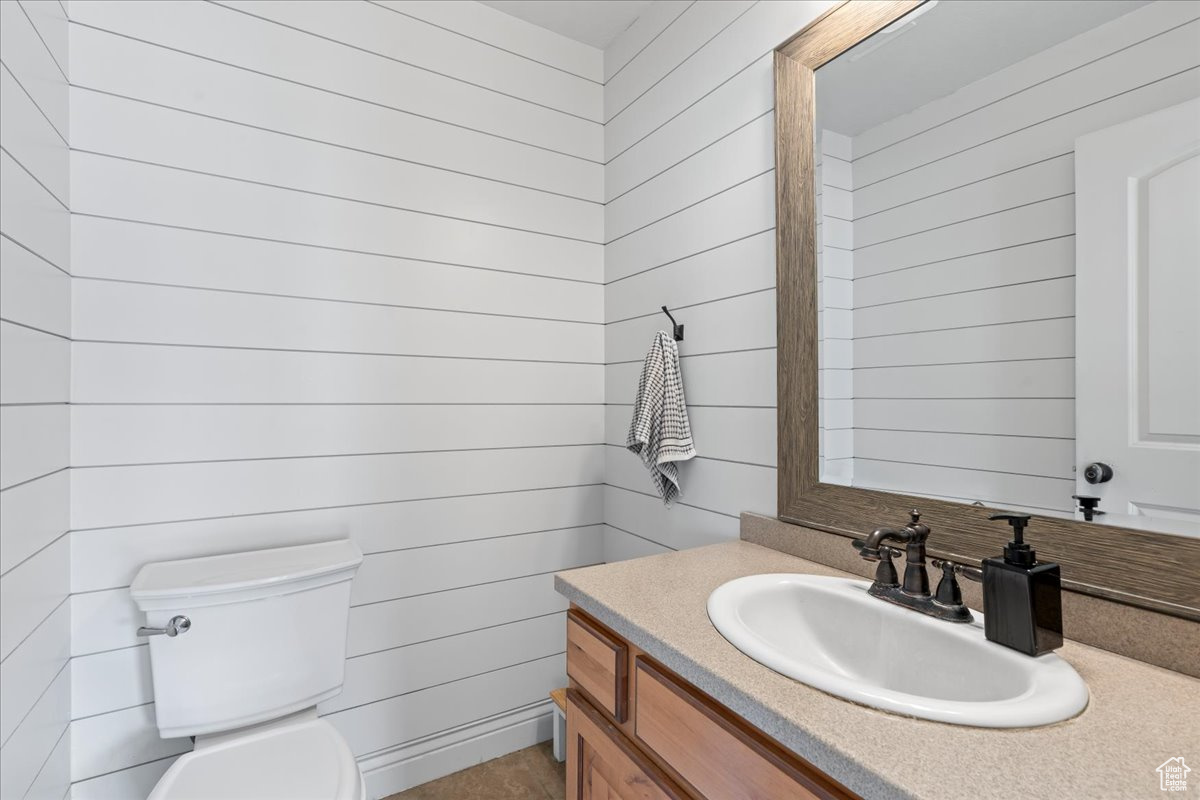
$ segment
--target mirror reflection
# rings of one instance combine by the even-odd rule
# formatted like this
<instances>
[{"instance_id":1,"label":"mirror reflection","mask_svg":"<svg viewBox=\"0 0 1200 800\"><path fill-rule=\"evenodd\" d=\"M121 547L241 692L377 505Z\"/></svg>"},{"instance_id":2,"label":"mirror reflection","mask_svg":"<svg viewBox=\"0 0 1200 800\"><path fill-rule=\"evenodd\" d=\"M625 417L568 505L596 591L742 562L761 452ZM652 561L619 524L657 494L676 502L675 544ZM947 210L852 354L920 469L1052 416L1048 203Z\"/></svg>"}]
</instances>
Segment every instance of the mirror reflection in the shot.
<instances>
[{"instance_id":1,"label":"mirror reflection","mask_svg":"<svg viewBox=\"0 0 1200 800\"><path fill-rule=\"evenodd\" d=\"M815 159L822 481L1200 537L1200 4L1192 2L1114 2L931 0L816 71Z\"/></svg>"}]
</instances>

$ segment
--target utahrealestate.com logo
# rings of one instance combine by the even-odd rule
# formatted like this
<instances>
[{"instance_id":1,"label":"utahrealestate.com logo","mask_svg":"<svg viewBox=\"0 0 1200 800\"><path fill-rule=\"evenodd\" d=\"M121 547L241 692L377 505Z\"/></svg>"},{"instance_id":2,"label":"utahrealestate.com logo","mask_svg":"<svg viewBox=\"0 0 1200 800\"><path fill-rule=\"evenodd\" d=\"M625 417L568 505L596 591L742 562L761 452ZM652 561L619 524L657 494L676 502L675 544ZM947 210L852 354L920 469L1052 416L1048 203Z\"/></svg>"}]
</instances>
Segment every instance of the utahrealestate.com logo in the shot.
<instances>
[{"instance_id":1,"label":"utahrealestate.com logo","mask_svg":"<svg viewBox=\"0 0 1200 800\"><path fill-rule=\"evenodd\" d=\"M1193 770L1184 763L1184 758L1180 756L1169 759L1156 769L1160 778L1160 787L1162 791L1177 792L1188 792L1188 774Z\"/></svg>"}]
</instances>

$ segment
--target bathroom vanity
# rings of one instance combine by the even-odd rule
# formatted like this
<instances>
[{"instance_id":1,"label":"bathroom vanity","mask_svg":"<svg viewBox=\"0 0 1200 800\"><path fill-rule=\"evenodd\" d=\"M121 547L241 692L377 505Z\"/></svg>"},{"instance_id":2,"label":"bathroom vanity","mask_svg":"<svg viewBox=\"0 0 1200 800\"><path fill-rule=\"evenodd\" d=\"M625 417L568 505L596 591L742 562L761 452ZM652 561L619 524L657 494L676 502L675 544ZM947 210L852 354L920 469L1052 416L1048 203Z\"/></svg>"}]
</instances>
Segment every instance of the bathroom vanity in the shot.
<instances>
[{"instance_id":1,"label":"bathroom vanity","mask_svg":"<svg viewBox=\"0 0 1200 800\"><path fill-rule=\"evenodd\" d=\"M741 796L781 798L848 798L856 796L805 760L788 751L638 648L575 606L567 619L567 668L571 683L567 704L568 799L619 798L674 799Z\"/></svg>"},{"instance_id":2,"label":"bathroom vanity","mask_svg":"<svg viewBox=\"0 0 1200 800\"><path fill-rule=\"evenodd\" d=\"M980 797L1136 797L1158 792L1156 769L1165 759L1194 752L1200 740L1200 679L1067 640L1058 652L1086 681L1091 696L1087 709L1070 720L1037 728L986 729L913 719L851 703L779 674L743 654L716 632L706 612L706 600L716 587L742 576L784 572L854 578L858 576L742 540L691 550L559 573L555 585L573 604L567 620L568 702L568 798L689 798L705 798ZM1004 776L1004 781L990 782L977 776Z\"/></svg>"}]
</instances>

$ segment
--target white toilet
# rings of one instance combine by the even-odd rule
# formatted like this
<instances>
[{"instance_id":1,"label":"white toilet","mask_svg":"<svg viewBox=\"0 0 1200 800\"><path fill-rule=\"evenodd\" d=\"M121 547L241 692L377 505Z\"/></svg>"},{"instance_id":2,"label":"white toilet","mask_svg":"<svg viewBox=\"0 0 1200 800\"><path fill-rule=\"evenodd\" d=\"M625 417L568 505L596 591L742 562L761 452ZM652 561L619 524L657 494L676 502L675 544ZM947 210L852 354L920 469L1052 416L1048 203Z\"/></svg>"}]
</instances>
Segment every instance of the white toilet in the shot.
<instances>
[{"instance_id":1,"label":"white toilet","mask_svg":"<svg viewBox=\"0 0 1200 800\"><path fill-rule=\"evenodd\" d=\"M148 622L138 634L149 637L157 726L163 738L195 737L195 749L179 758L158 782L148 800L366 800L365 782L349 747L333 726L316 716L316 705L342 691L351 583L363 555L349 539L315 544L143 565L131 586L131 595Z\"/></svg>"}]
</instances>

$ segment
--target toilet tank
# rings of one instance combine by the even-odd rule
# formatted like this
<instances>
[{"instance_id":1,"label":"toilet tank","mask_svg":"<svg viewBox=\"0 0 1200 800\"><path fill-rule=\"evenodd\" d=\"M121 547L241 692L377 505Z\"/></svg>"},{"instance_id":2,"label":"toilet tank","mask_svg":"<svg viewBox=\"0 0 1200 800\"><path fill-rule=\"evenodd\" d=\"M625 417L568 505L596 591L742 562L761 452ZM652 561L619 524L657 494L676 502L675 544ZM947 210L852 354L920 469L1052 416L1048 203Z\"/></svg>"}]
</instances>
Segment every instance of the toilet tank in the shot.
<instances>
[{"instance_id":1,"label":"toilet tank","mask_svg":"<svg viewBox=\"0 0 1200 800\"><path fill-rule=\"evenodd\" d=\"M363 558L360 549L348 539L314 544L148 564L140 569L131 587L132 596L150 628L165 628L173 617L186 616L191 626L176 636L154 635L148 636L157 725L164 739L222 732L274 719L312 706L339 693L343 682L351 582Z\"/></svg>"}]
</instances>

